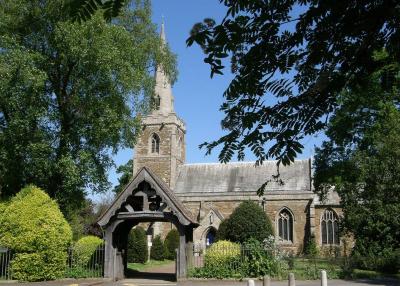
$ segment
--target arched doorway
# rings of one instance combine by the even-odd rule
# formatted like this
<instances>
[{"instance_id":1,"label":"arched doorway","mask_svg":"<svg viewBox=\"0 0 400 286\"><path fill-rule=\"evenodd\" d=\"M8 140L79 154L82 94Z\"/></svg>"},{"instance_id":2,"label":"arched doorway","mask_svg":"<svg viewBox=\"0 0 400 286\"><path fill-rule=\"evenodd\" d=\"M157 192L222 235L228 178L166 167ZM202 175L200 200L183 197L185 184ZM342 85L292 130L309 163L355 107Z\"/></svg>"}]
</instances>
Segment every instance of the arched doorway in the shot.
<instances>
[{"instance_id":1,"label":"arched doorway","mask_svg":"<svg viewBox=\"0 0 400 286\"><path fill-rule=\"evenodd\" d=\"M170 222L174 224L179 233L179 246L177 254L176 269L176 279L186 278L187 272L187 262L192 253L193 241L193 229L198 226L197 222L191 217L191 215L180 202L166 184L147 168L143 167L118 196L110 207L101 217L98 222L104 231L105 245L105 256L104 277L116 280L123 279L127 270L127 244L129 231L136 225L143 222Z\"/></svg>"},{"instance_id":2,"label":"arched doorway","mask_svg":"<svg viewBox=\"0 0 400 286\"><path fill-rule=\"evenodd\" d=\"M206 247L208 247L212 245L215 241L216 237L216 229L212 227L210 227L207 232L205 237Z\"/></svg>"}]
</instances>

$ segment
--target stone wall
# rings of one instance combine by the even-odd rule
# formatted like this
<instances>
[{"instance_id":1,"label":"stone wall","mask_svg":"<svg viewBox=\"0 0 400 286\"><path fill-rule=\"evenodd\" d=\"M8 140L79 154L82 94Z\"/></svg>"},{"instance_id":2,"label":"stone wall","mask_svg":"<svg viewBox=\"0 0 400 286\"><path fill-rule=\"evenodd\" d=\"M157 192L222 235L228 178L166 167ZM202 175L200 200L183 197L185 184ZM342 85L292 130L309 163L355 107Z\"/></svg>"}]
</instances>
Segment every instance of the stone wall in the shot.
<instances>
[{"instance_id":1,"label":"stone wall","mask_svg":"<svg viewBox=\"0 0 400 286\"><path fill-rule=\"evenodd\" d=\"M303 249L304 242L309 234L308 226L309 228L308 215L310 200L306 199L298 200L270 200L266 199L264 205L264 210L270 219L276 235L277 235L277 221L278 215L281 209L286 207L294 216L293 240L293 244L282 244L282 247L297 254L301 252ZM194 242L203 246L205 246L205 235L210 228L218 229L220 222L224 219L226 219L243 200L237 200L203 201L195 201L186 199L184 202L185 207L191 212L193 217L199 219L200 225L194 232ZM215 214L212 223L209 219L210 212L213 213L217 212L220 214ZM252 199L262 206L262 199Z\"/></svg>"}]
</instances>

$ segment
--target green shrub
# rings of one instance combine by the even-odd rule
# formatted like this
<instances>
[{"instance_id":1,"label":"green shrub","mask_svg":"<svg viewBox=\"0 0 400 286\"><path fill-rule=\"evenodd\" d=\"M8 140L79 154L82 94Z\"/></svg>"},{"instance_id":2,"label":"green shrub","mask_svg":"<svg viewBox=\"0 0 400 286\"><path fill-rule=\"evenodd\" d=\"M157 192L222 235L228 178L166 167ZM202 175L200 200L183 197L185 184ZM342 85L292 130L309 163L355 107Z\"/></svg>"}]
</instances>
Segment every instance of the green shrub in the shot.
<instances>
[{"instance_id":1,"label":"green shrub","mask_svg":"<svg viewBox=\"0 0 400 286\"><path fill-rule=\"evenodd\" d=\"M176 250L179 246L179 233L176 229L172 229L167 235L164 242L165 252L165 258L167 259L171 259L171 260L175 259L176 254Z\"/></svg>"},{"instance_id":2,"label":"green shrub","mask_svg":"<svg viewBox=\"0 0 400 286\"><path fill-rule=\"evenodd\" d=\"M307 241L306 245L304 248L304 254L310 257L317 257L319 253L319 251L316 243L315 238L314 236L310 236L308 240Z\"/></svg>"},{"instance_id":3,"label":"green shrub","mask_svg":"<svg viewBox=\"0 0 400 286\"><path fill-rule=\"evenodd\" d=\"M103 243L103 240L95 236L85 236L78 240L75 244L73 248L73 261L75 265L86 266L90 261L93 255L96 251L99 246Z\"/></svg>"},{"instance_id":4,"label":"green shrub","mask_svg":"<svg viewBox=\"0 0 400 286\"><path fill-rule=\"evenodd\" d=\"M225 241L221 240L213 244L206 250L204 267L195 270L191 273L194 277L209 278L216 278L220 279L225 278L238 278L242 277L241 271L237 269L241 264L239 263L241 251L240 250L240 245L229 241Z\"/></svg>"},{"instance_id":5,"label":"green shrub","mask_svg":"<svg viewBox=\"0 0 400 286\"><path fill-rule=\"evenodd\" d=\"M152 244L150 257L154 260L163 260L164 258L164 246L162 241L160 235L157 235L153 240Z\"/></svg>"},{"instance_id":6,"label":"green shrub","mask_svg":"<svg viewBox=\"0 0 400 286\"><path fill-rule=\"evenodd\" d=\"M279 259L283 259L282 255L278 254L275 250L272 251L270 250L271 246L267 246L263 243L262 243L255 239L251 239L243 244L245 258L243 264L247 264L245 269L247 277L261 277L265 275L278 276L281 272L282 261ZM292 259L293 265L294 268L294 259ZM274 248L276 246L272 246Z\"/></svg>"},{"instance_id":7,"label":"green shrub","mask_svg":"<svg viewBox=\"0 0 400 286\"><path fill-rule=\"evenodd\" d=\"M17 254L11 266L14 278L20 280L29 281L48 280L62 277L66 267L67 249L72 239L72 234L71 229L58 207L57 203L39 188L32 186L28 186L23 189L8 203L0 217L0 245L10 248Z\"/></svg>"},{"instance_id":8,"label":"green shrub","mask_svg":"<svg viewBox=\"0 0 400 286\"><path fill-rule=\"evenodd\" d=\"M264 240L268 237L273 234L271 222L261 207L257 203L250 201L244 201L235 209L231 215L227 220L224 227L225 229L224 239L229 240L234 242L243 243L252 238L262 242Z\"/></svg>"},{"instance_id":9,"label":"green shrub","mask_svg":"<svg viewBox=\"0 0 400 286\"><path fill-rule=\"evenodd\" d=\"M128 251L127 258L129 263L145 263L148 259L148 255L147 238L145 230L142 227L138 226L136 227L130 231L128 241Z\"/></svg>"}]
</instances>

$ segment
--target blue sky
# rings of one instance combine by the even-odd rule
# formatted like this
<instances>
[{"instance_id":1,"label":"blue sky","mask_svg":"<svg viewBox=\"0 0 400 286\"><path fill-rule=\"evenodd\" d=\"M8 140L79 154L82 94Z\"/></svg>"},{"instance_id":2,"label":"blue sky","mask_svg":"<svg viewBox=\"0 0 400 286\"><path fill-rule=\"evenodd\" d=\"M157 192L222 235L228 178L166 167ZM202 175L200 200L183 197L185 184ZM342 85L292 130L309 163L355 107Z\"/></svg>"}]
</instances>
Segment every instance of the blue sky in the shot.
<instances>
[{"instance_id":1,"label":"blue sky","mask_svg":"<svg viewBox=\"0 0 400 286\"><path fill-rule=\"evenodd\" d=\"M219 22L225 15L226 8L216 0L187 1L183 0L152 0L153 16L153 22L160 26L163 15L164 17L167 40L172 51L177 54L179 75L178 80L173 87L173 92L175 99L175 109L178 115L185 121L187 130L186 141L186 158L188 163L205 162L216 162L218 157L217 149L209 156L205 156L205 151L198 148L199 144L219 138L223 133L220 127L220 122L223 117L223 113L219 111L219 107L223 100L222 95L232 77L228 68L223 76L218 75L211 79L209 66L203 62L204 55L198 46L186 47L186 40L194 23L201 21L205 18L212 18ZM304 142L305 148L300 158L307 158L313 155L314 145L321 143L321 136L317 137L308 137ZM134 150L122 150L114 158L117 165L126 163L134 154ZM109 172L109 179L114 185L117 181L117 176L114 169ZM254 156L248 151L246 160L255 160Z\"/></svg>"}]
</instances>

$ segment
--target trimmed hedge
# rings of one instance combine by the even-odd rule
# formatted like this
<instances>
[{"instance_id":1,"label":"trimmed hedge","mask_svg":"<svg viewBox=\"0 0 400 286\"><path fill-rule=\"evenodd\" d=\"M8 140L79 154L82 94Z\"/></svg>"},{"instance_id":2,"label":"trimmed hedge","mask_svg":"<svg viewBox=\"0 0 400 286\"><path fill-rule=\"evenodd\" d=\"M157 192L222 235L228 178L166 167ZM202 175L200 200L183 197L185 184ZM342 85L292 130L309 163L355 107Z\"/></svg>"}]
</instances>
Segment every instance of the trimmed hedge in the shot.
<instances>
[{"instance_id":1,"label":"trimmed hedge","mask_svg":"<svg viewBox=\"0 0 400 286\"><path fill-rule=\"evenodd\" d=\"M96 250L103 242L103 240L95 236L85 236L78 240L75 244L73 248L74 264L77 265L84 266L88 264Z\"/></svg>"},{"instance_id":2,"label":"trimmed hedge","mask_svg":"<svg viewBox=\"0 0 400 286\"><path fill-rule=\"evenodd\" d=\"M30 281L51 280L63 277L65 271L67 256L67 249L72 240L72 233L71 229L60 210L56 202L49 197L45 192L38 188L31 185L23 189L6 205L0 218L0 245L10 248L16 253L15 259L13 260L11 265L14 279L26 281Z\"/></svg>"},{"instance_id":3,"label":"trimmed hedge","mask_svg":"<svg viewBox=\"0 0 400 286\"><path fill-rule=\"evenodd\" d=\"M223 224L223 233L217 234L218 238L240 243L243 243L250 239L255 239L261 242L273 234L273 230L271 222L261 207L256 203L252 201L244 201L235 209L231 215Z\"/></svg>"},{"instance_id":4,"label":"trimmed hedge","mask_svg":"<svg viewBox=\"0 0 400 286\"><path fill-rule=\"evenodd\" d=\"M145 231L142 227L138 226L137 227L131 230L129 234L128 243L128 249L127 258L129 263L143 263L147 262L148 258L147 236Z\"/></svg>"},{"instance_id":5,"label":"trimmed hedge","mask_svg":"<svg viewBox=\"0 0 400 286\"><path fill-rule=\"evenodd\" d=\"M174 260L176 255L176 250L179 246L179 233L176 229L172 229L167 235L164 242L165 254L165 258L167 259Z\"/></svg>"},{"instance_id":6,"label":"trimmed hedge","mask_svg":"<svg viewBox=\"0 0 400 286\"><path fill-rule=\"evenodd\" d=\"M164 246L160 236L161 235L157 235L153 240L152 244L151 251L150 255L151 259L156 260L164 260Z\"/></svg>"}]
</instances>

